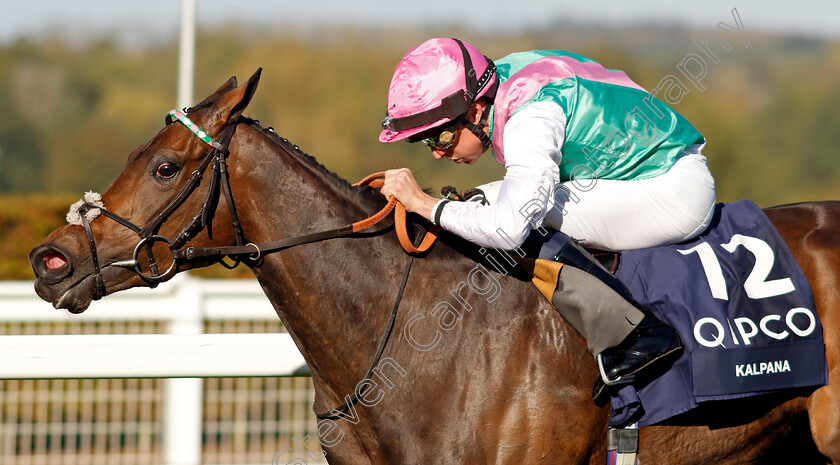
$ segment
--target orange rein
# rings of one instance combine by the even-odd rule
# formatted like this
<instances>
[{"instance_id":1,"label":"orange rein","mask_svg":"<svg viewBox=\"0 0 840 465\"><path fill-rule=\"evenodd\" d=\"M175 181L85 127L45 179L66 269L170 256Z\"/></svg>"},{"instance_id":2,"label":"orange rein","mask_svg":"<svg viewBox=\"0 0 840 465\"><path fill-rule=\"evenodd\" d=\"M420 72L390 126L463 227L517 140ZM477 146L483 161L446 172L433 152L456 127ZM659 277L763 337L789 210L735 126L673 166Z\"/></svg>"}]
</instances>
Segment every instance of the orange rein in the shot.
<instances>
[{"instance_id":1,"label":"orange rein","mask_svg":"<svg viewBox=\"0 0 840 465\"><path fill-rule=\"evenodd\" d=\"M419 246L415 247L409 238L407 232L407 223L406 219L407 213L403 204L398 201L394 197L390 197L386 206L373 216L353 224L353 232L357 232L369 227L377 223L383 219L394 209L395 227L399 241L407 253L421 253L427 251L435 241L441 229L438 225L434 225L428 230ZM381 188L384 183L384 172L378 172L367 176L353 186L363 186L367 185L374 188Z\"/></svg>"}]
</instances>

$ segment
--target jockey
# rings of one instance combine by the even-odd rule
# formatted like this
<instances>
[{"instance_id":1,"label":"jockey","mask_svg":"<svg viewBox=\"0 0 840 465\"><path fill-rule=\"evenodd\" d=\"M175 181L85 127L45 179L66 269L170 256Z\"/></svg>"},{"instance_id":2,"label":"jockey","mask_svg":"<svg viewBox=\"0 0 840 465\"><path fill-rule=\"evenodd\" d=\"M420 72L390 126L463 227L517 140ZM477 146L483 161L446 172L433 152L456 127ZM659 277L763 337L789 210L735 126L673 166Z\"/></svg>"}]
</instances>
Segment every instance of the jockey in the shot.
<instances>
[{"instance_id":1,"label":"jockey","mask_svg":"<svg viewBox=\"0 0 840 465\"><path fill-rule=\"evenodd\" d=\"M591 258L579 245L611 251L651 247L684 241L700 234L711 222L715 199L714 182L702 153L705 138L678 113L628 78L624 72L606 69L589 58L563 51L533 51L512 54L494 63L469 44L456 39L437 38L415 47L398 63L389 88L387 113L379 140L388 143L400 140L427 143L436 159L472 164L489 148L506 169L503 180L481 186L491 203L458 202L436 199L423 192L409 169L387 170L382 195L396 197L407 209L478 245L509 250L522 244L532 229L545 225L574 238L555 259L565 263L551 303L585 339L602 372L592 392L596 401L613 386L635 382L641 372L658 371L674 361L683 350L679 334L636 304L623 284Z\"/></svg>"}]
</instances>

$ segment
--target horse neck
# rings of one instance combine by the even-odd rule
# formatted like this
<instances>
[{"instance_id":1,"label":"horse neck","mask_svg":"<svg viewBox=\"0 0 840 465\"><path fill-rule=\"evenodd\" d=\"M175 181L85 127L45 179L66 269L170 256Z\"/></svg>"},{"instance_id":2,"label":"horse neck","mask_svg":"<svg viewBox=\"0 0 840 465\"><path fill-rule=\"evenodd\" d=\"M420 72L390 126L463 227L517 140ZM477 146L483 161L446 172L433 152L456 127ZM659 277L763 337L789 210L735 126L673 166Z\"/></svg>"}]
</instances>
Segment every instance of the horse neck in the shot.
<instances>
[{"instance_id":1,"label":"horse neck","mask_svg":"<svg viewBox=\"0 0 840 465\"><path fill-rule=\"evenodd\" d=\"M284 324L306 359L316 380L322 380L336 393L349 392L364 374L370 363L393 301L406 257L391 237L380 235L370 238L339 238L299 246L265 256L253 271ZM233 191L248 241L258 243L339 227L369 216L385 203L365 189L352 187L284 140L276 139L258 127L249 125L241 128L260 137L241 137L249 147L237 147L237 138L231 148L231 154L242 153L251 160L231 160L232 185L243 186Z\"/></svg>"}]
</instances>

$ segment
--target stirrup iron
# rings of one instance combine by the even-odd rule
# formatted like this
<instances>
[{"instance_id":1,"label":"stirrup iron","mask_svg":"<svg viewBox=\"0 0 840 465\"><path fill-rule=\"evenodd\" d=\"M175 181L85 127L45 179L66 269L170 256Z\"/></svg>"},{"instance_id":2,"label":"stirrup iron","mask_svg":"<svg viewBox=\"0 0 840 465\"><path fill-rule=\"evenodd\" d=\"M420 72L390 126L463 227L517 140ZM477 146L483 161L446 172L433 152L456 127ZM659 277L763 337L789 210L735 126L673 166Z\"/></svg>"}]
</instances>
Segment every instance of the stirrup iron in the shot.
<instances>
[{"instance_id":1,"label":"stirrup iron","mask_svg":"<svg viewBox=\"0 0 840 465\"><path fill-rule=\"evenodd\" d=\"M596 357L596 359L601 379L607 386L612 386L618 383L622 378L621 376L615 377L617 378L611 380L607 375L604 368L603 359L602 354L599 353Z\"/></svg>"}]
</instances>

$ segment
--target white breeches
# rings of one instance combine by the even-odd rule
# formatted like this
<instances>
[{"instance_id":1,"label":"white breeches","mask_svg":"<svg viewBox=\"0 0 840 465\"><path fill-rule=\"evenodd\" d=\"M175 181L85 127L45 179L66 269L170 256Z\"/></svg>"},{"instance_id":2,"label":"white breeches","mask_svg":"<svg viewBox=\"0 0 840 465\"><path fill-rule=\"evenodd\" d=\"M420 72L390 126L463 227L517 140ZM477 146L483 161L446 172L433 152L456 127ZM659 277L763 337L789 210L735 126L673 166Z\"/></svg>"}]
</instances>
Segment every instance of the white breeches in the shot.
<instances>
[{"instance_id":1,"label":"white breeches","mask_svg":"<svg viewBox=\"0 0 840 465\"><path fill-rule=\"evenodd\" d=\"M689 154L680 159L665 173L653 178L638 180L614 180L602 179L573 181L562 184L569 189L556 189L554 206L545 217L544 224L560 231L582 242L585 246L608 250L624 250L644 248L680 242L695 237L707 228L712 218L715 201L714 181L704 156L700 154ZM500 181L481 186L491 203L497 197Z\"/></svg>"}]
</instances>

